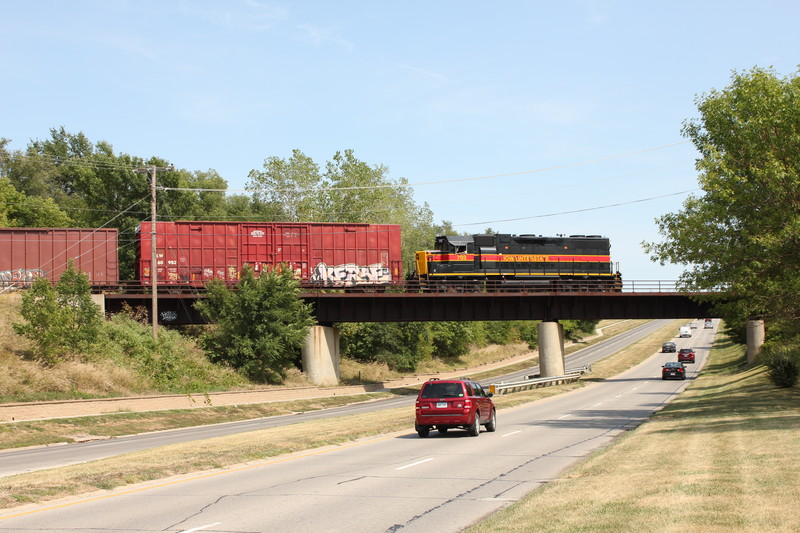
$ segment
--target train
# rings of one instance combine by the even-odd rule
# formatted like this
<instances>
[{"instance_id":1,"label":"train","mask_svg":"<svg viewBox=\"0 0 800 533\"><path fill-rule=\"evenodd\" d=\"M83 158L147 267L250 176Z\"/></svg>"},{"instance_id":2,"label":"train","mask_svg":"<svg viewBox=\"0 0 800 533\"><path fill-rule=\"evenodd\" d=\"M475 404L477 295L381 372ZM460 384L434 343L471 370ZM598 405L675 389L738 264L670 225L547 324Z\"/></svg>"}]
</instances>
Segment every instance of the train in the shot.
<instances>
[{"instance_id":1,"label":"train","mask_svg":"<svg viewBox=\"0 0 800 533\"><path fill-rule=\"evenodd\" d=\"M539 235L476 234L469 236L440 236L436 238L434 250L416 251L414 279L418 281L422 290L432 291L455 290L522 290L533 289L568 290L622 291L622 278L611 260L609 239L598 235L576 235L551 237Z\"/></svg>"},{"instance_id":2,"label":"train","mask_svg":"<svg viewBox=\"0 0 800 533\"><path fill-rule=\"evenodd\" d=\"M271 222L162 221L154 223L146 221L139 224L133 242L136 250L135 279L124 286L149 290L155 277L159 290L198 290L214 278L235 284L245 265L250 265L257 274L280 265L289 267L305 289L382 290L398 286L423 292L544 289L565 290L619 291L622 287L621 275L611 262L609 239L598 235L545 236L504 234L460 236L437 236L433 250L416 251L413 267L403 269L400 226L389 224ZM86 273L94 290L123 290L119 280L118 231L106 228L0 228L0 292L25 287L41 276L56 282L71 259L77 269ZM155 238L155 265L153 250Z\"/></svg>"}]
</instances>

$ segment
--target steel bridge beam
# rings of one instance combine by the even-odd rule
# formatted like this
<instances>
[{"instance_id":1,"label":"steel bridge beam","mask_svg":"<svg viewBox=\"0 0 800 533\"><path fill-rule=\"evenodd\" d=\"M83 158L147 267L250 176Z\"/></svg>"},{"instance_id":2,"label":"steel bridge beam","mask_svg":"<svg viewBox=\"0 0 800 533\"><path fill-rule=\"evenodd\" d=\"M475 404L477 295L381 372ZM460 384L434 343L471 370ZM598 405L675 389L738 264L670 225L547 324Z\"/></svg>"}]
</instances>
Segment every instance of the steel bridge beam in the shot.
<instances>
[{"instance_id":1,"label":"steel bridge beam","mask_svg":"<svg viewBox=\"0 0 800 533\"><path fill-rule=\"evenodd\" d=\"M694 295L679 293L587 293L502 293L426 294L364 293L360 294L336 293L305 294L301 297L312 306L318 324L325 325L341 322L478 321L511 320L618 319L645 319L711 317L712 303L698 303ZM204 296L198 294L163 294L158 297L159 322L163 324L194 324L204 322L193 306L194 302ZM149 312L149 294L106 294L106 309L112 313L121 311L124 305L143 308Z\"/></svg>"}]
</instances>

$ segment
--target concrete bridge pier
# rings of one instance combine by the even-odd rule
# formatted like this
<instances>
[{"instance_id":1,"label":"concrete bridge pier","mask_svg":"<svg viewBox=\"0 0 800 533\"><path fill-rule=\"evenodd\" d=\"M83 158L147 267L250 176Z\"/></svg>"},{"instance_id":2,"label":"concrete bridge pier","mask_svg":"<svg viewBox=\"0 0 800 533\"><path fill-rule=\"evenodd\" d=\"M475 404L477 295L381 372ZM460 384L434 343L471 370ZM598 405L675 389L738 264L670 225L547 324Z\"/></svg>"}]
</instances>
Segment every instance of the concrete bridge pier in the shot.
<instances>
[{"instance_id":1,"label":"concrete bridge pier","mask_svg":"<svg viewBox=\"0 0 800 533\"><path fill-rule=\"evenodd\" d=\"M760 351L765 339L765 335L764 320L748 320L746 324L746 353L748 363L754 363L757 361Z\"/></svg>"},{"instance_id":2,"label":"concrete bridge pier","mask_svg":"<svg viewBox=\"0 0 800 533\"><path fill-rule=\"evenodd\" d=\"M565 371L564 354L565 356L563 337L563 327L558 321L543 321L537 325L538 337L540 377L551 377L564 375Z\"/></svg>"},{"instance_id":3,"label":"concrete bridge pier","mask_svg":"<svg viewBox=\"0 0 800 533\"><path fill-rule=\"evenodd\" d=\"M339 329L328 326L312 326L301 352L303 370L309 377L312 383L319 386L333 386L338 385L340 377Z\"/></svg>"}]
</instances>

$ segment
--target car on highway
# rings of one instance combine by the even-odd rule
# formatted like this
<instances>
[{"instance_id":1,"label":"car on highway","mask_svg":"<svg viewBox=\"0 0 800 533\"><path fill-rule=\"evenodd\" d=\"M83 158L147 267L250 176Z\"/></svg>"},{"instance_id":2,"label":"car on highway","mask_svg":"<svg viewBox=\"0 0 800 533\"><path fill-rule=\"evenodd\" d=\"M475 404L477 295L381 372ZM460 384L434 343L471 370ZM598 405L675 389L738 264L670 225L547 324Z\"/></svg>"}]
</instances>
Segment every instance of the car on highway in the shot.
<instances>
[{"instance_id":1,"label":"car on highway","mask_svg":"<svg viewBox=\"0 0 800 533\"><path fill-rule=\"evenodd\" d=\"M707 320L704 324L704 329L713 329L713 322L709 320Z\"/></svg>"},{"instance_id":2,"label":"car on highway","mask_svg":"<svg viewBox=\"0 0 800 533\"><path fill-rule=\"evenodd\" d=\"M677 351L677 347L675 343L673 342L664 342L662 345L662 353L674 353Z\"/></svg>"},{"instance_id":3,"label":"car on highway","mask_svg":"<svg viewBox=\"0 0 800 533\"><path fill-rule=\"evenodd\" d=\"M679 362L691 363L695 363L695 351L691 348L681 348L678 353L677 358Z\"/></svg>"},{"instance_id":4,"label":"car on highway","mask_svg":"<svg viewBox=\"0 0 800 533\"><path fill-rule=\"evenodd\" d=\"M440 433L446 433L450 428L465 428L470 436L479 436L481 424L490 432L494 432L497 426L496 417L496 408L491 398L493 393L487 391L478 383L468 379L431 379L423 384L417 398L415 408L416 414L415 429L420 437L427 437L431 429L435 429Z\"/></svg>"},{"instance_id":5,"label":"car on highway","mask_svg":"<svg viewBox=\"0 0 800 533\"><path fill-rule=\"evenodd\" d=\"M685 365L681 362L674 361L670 361L665 363L662 367L662 380L673 379L679 379L684 380L686 376L686 372Z\"/></svg>"}]
</instances>

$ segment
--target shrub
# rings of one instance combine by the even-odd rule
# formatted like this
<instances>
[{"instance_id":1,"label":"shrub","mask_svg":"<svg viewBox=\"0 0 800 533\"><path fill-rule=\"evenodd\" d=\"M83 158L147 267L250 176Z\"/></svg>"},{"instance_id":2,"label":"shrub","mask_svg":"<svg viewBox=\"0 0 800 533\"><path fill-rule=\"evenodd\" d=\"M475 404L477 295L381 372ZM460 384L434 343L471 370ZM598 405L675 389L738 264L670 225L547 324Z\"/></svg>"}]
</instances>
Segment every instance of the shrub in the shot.
<instances>
[{"instance_id":1,"label":"shrub","mask_svg":"<svg viewBox=\"0 0 800 533\"><path fill-rule=\"evenodd\" d=\"M102 322L102 316L99 306L91 301L91 289L87 275L76 270L71 259L54 288L46 278L38 278L29 290L23 295L21 313L26 322L12 324L16 333L32 340L38 349L33 358L49 365L53 365L63 360L65 356L81 354L90 350L97 340Z\"/></svg>"},{"instance_id":2,"label":"shrub","mask_svg":"<svg viewBox=\"0 0 800 533\"><path fill-rule=\"evenodd\" d=\"M245 380L230 369L213 365L191 339L184 337L177 332L165 328L161 329L157 339L153 338L150 327L120 313L104 324L102 335L105 342L105 354L119 365L132 369L148 387L162 392L191 393L225 389L233 386L245 384Z\"/></svg>"},{"instance_id":3,"label":"shrub","mask_svg":"<svg viewBox=\"0 0 800 533\"><path fill-rule=\"evenodd\" d=\"M768 376L772 383L780 387L790 388L796 384L800 373L800 344L765 344L761 352L761 357L762 361L768 369Z\"/></svg>"},{"instance_id":4,"label":"shrub","mask_svg":"<svg viewBox=\"0 0 800 533\"><path fill-rule=\"evenodd\" d=\"M428 323L357 323L359 324L340 324L340 349L342 355L364 362L378 362L385 363L391 370L402 371L414 371L421 360L431 356L432 350L432 343Z\"/></svg>"},{"instance_id":5,"label":"shrub","mask_svg":"<svg viewBox=\"0 0 800 533\"><path fill-rule=\"evenodd\" d=\"M277 271L267 271L256 277L251 267L245 265L240 280L233 289L228 287L220 280L214 280L207 285L207 300L198 302L197 308L212 325L202 337L202 341L212 360L226 364L239 370L252 379L261 382L282 383L288 371L299 359L299 351L308 335L309 327L314 324L310 306L299 298L299 283L289 268L282 268Z\"/></svg>"}]
</instances>

